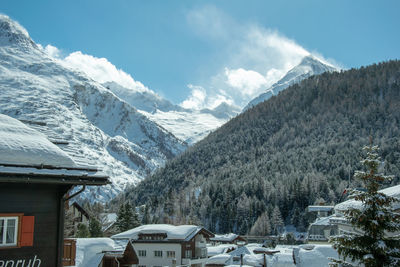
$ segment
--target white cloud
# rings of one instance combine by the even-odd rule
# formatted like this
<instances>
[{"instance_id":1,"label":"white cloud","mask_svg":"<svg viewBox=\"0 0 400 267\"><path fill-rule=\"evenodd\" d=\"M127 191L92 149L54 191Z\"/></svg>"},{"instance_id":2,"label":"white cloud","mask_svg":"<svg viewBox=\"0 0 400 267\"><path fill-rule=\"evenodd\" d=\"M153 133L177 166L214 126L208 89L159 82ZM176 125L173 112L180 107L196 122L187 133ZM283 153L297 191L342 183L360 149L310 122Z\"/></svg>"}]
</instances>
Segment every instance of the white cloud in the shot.
<instances>
[{"instance_id":1,"label":"white cloud","mask_svg":"<svg viewBox=\"0 0 400 267\"><path fill-rule=\"evenodd\" d=\"M221 96L238 106L243 107L252 99L262 93L281 78L285 73L298 64L303 58L311 53L294 41L286 37L277 31L260 26L253 23L239 23L218 9L214 6L207 5L187 13L187 19L188 23L196 34L203 40L215 43L219 47L223 48L219 53L221 64L215 68L220 69L211 77L207 80L200 82L206 96L202 105L209 108L211 103L210 99L222 99ZM188 99L192 98L192 92Z\"/></svg>"},{"instance_id":2,"label":"white cloud","mask_svg":"<svg viewBox=\"0 0 400 267\"><path fill-rule=\"evenodd\" d=\"M243 95L247 95L252 96L260 87L264 87L268 85L267 81L264 76L257 72L252 70L246 70L242 68L232 70L225 68L225 74L227 79L226 82L229 86L239 90Z\"/></svg>"},{"instance_id":3,"label":"white cloud","mask_svg":"<svg viewBox=\"0 0 400 267\"><path fill-rule=\"evenodd\" d=\"M199 86L195 86L190 84L189 83L188 88L191 89L191 93L189 97L180 104L183 108L190 109L194 109L198 110L204 107L204 103L206 99L207 95L206 92L203 87Z\"/></svg>"},{"instance_id":4,"label":"white cloud","mask_svg":"<svg viewBox=\"0 0 400 267\"><path fill-rule=\"evenodd\" d=\"M179 105L182 107L188 109L200 110L203 109L208 108L212 109L224 102L231 105L234 105L234 101L222 90L209 96L206 91L202 86L198 86L190 84L187 86L190 90L190 96Z\"/></svg>"},{"instance_id":5,"label":"white cloud","mask_svg":"<svg viewBox=\"0 0 400 267\"><path fill-rule=\"evenodd\" d=\"M98 58L90 55L84 54L80 51L74 52L70 54L64 58L61 51L58 48L51 45L47 45L43 50L50 56L58 60L63 64L68 67L82 72L94 80L100 83L111 82L111 81L115 82L124 87L138 91L151 91L140 82L134 80L131 75L128 74L122 70L117 68L105 58Z\"/></svg>"},{"instance_id":6,"label":"white cloud","mask_svg":"<svg viewBox=\"0 0 400 267\"><path fill-rule=\"evenodd\" d=\"M49 44L43 49L50 57L56 58L54 59L60 59L61 57L61 51L56 47Z\"/></svg>"}]
</instances>

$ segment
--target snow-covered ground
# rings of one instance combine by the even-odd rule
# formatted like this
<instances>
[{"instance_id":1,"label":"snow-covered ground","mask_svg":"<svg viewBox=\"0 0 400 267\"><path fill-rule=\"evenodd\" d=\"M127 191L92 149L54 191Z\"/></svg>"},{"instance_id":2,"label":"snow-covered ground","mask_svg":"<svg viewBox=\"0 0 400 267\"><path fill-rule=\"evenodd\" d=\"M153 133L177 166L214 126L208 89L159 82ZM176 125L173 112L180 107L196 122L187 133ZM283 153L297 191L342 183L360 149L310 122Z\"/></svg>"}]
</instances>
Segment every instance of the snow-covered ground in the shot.
<instances>
[{"instance_id":1,"label":"snow-covered ground","mask_svg":"<svg viewBox=\"0 0 400 267\"><path fill-rule=\"evenodd\" d=\"M229 253L222 253L210 257L207 263L212 264L223 264L226 266L240 266L242 257L243 261L243 266L254 266L261 267L264 263L264 257L268 267L329 267L330 257L337 258L338 256L337 252L333 249L331 245L309 245L291 246L279 245L272 249L263 248L260 244L250 244L245 246L237 248L237 249Z\"/></svg>"}]
</instances>

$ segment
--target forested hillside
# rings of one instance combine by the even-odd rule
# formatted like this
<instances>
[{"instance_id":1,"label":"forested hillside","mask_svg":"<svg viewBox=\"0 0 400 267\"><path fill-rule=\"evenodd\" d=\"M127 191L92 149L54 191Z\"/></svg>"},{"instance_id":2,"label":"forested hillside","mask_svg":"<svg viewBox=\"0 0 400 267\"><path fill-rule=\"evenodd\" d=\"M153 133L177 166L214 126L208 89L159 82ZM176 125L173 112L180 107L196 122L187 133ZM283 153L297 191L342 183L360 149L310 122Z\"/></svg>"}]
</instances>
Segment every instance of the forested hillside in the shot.
<instances>
[{"instance_id":1,"label":"forested hillside","mask_svg":"<svg viewBox=\"0 0 400 267\"><path fill-rule=\"evenodd\" d=\"M398 183L400 170L400 61L392 61L363 68L313 76L258 105L233 119L166 165L152 176L147 178L136 187L127 191L124 197L138 205L147 204L145 220L156 222L185 223L198 223L215 232L259 233L258 221L269 221L271 226L265 234L279 232L282 223L293 224L303 229L308 223L305 208L310 204L324 200L328 203L337 203L348 184L349 175L360 168L361 148L369 142L369 135L381 149L381 155L386 161L385 172L396 176L392 184Z\"/></svg>"}]
</instances>

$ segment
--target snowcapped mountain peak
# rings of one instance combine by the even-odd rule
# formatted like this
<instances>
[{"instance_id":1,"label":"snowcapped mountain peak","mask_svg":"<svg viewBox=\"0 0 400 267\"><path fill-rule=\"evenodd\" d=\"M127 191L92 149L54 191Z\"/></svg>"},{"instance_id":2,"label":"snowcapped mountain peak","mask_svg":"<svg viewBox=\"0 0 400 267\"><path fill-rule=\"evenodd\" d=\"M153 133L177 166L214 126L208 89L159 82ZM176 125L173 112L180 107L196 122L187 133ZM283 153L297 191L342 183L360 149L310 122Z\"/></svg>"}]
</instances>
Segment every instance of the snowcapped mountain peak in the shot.
<instances>
[{"instance_id":1,"label":"snowcapped mountain peak","mask_svg":"<svg viewBox=\"0 0 400 267\"><path fill-rule=\"evenodd\" d=\"M304 57L300 63L300 64L295 67L296 68L303 68L301 67L309 68L314 73L322 73L326 71L338 70L337 69L337 68L329 63L317 58L312 55L307 55L309 56Z\"/></svg>"},{"instance_id":2,"label":"snowcapped mountain peak","mask_svg":"<svg viewBox=\"0 0 400 267\"><path fill-rule=\"evenodd\" d=\"M0 113L19 120L29 125L33 129L43 134L50 140L54 140L62 151L68 154L78 166L96 166L109 176L112 184L97 188L89 188L78 197L94 201L107 202L121 192L129 185L135 184L164 164L167 160L172 158L186 149L188 145L173 135L161 126L143 115L137 109L97 82L84 73L75 70L50 57L36 44L30 39L29 35L25 29L5 15L0 15L0 89ZM134 89L125 89L134 92Z\"/></svg>"},{"instance_id":3,"label":"snowcapped mountain peak","mask_svg":"<svg viewBox=\"0 0 400 267\"><path fill-rule=\"evenodd\" d=\"M154 113L158 110L165 112L172 111L180 111L183 109L178 106L173 104L169 101L161 97L153 91L149 90L138 90L127 88L115 82L107 82L102 85L112 92L121 99L137 109L150 113Z\"/></svg>"},{"instance_id":4,"label":"snowcapped mountain peak","mask_svg":"<svg viewBox=\"0 0 400 267\"><path fill-rule=\"evenodd\" d=\"M269 88L263 93L254 99L243 109L244 111L262 102L267 100L274 95L276 95L281 91L294 84L298 83L303 80L313 75L317 75L326 72L338 71L339 69L334 66L315 57L311 55L307 55L309 56L305 56L299 64L287 72L285 76Z\"/></svg>"},{"instance_id":5,"label":"snowcapped mountain peak","mask_svg":"<svg viewBox=\"0 0 400 267\"><path fill-rule=\"evenodd\" d=\"M18 22L14 21L7 16L0 13L0 45L3 46L8 45L17 46L21 48L34 47L36 48L37 46L32 40L29 35L26 29L19 24Z\"/></svg>"},{"instance_id":6,"label":"snowcapped mountain peak","mask_svg":"<svg viewBox=\"0 0 400 267\"><path fill-rule=\"evenodd\" d=\"M215 117L221 119L225 119L227 120L233 117L239 113L240 113L240 108L236 106L228 104L229 103L223 102L213 109L204 109L200 111L203 113L207 113L211 114Z\"/></svg>"}]
</instances>

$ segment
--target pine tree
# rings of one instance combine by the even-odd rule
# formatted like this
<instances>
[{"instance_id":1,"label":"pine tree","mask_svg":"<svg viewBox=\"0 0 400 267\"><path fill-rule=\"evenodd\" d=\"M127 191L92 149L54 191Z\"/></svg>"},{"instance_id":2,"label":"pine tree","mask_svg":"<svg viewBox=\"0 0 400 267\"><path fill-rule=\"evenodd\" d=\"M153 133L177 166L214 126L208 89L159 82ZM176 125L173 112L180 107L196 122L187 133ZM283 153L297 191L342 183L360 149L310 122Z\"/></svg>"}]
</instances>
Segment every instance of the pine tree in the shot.
<instances>
[{"instance_id":1,"label":"pine tree","mask_svg":"<svg viewBox=\"0 0 400 267\"><path fill-rule=\"evenodd\" d=\"M283 229L284 225L284 224L281 213L277 205L274 209L272 215L273 234L277 235L281 233Z\"/></svg>"},{"instance_id":2,"label":"pine tree","mask_svg":"<svg viewBox=\"0 0 400 267\"><path fill-rule=\"evenodd\" d=\"M141 225L137 214L134 208L128 203L124 204L121 204L120 208L117 215L117 219L115 224L118 229L122 232L125 231L135 228Z\"/></svg>"},{"instance_id":3,"label":"pine tree","mask_svg":"<svg viewBox=\"0 0 400 267\"><path fill-rule=\"evenodd\" d=\"M88 228L86 224L80 223L77 228L77 232L75 236L78 238L85 238L90 237L90 233Z\"/></svg>"},{"instance_id":4,"label":"pine tree","mask_svg":"<svg viewBox=\"0 0 400 267\"><path fill-rule=\"evenodd\" d=\"M361 201L362 205L360 208L354 207L350 208L345 212L345 216L348 221L357 231L349 232L336 236L331 239L333 246L338 252L343 259L331 259L333 262L332 266L355 266L351 263L345 261L348 258L367 267L390 266L399 266L400 262L400 239L389 238L388 234L395 232L400 231L400 214L393 211L393 203L400 200L386 195L378 191L380 184L392 178L378 172L378 168L381 163L380 158L377 153L378 147L370 145L364 148L367 155L365 159L361 161L368 171L356 171L354 178L361 179L364 184L366 191L353 190L351 196L356 200Z\"/></svg>"},{"instance_id":5,"label":"pine tree","mask_svg":"<svg viewBox=\"0 0 400 267\"><path fill-rule=\"evenodd\" d=\"M103 233L102 228L100 222L94 217L90 219L89 226L90 237L102 237L103 235Z\"/></svg>"},{"instance_id":6,"label":"pine tree","mask_svg":"<svg viewBox=\"0 0 400 267\"><path fill-rule=\"evenodd\" d=\"M267 212L264 212L264 213L260 215L254 224L250 231L250 235L263 236L269 235L271 231L271 226L269 218Z\"/></svg>"}]
</instances>

